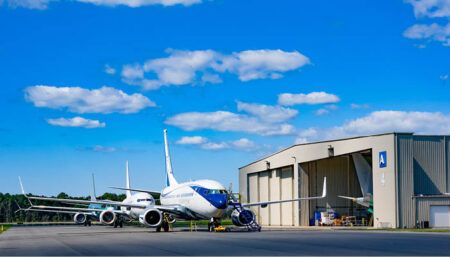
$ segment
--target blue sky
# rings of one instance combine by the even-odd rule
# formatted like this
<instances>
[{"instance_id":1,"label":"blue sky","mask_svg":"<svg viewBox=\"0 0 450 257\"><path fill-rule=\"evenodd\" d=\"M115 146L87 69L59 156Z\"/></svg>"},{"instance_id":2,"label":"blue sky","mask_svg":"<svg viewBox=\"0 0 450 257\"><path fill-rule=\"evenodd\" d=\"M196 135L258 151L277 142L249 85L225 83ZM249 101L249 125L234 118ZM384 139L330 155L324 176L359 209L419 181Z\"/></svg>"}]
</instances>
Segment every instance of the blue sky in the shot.
<instances>
[{"instance_id":1,"label":"blue sky","mask_svg":"<svg viewBox=\"0 0 450 257\"><path fill-rule=\"evenodd\" d=\"M175 175L180 181L205 178L216 179L228 186L231 181L237 189L239 167L279 149L293 144L327 139L392 131L409 131L424 134L450 134L450 86L448 80L450 61L450 4L447 0L375 1L328 1L138 0L133 2L121 0L50 1L44 0L2 0L0 4L0 156L1 192L18 193L17 176L21 174L28 192L53 195L62 191L75 195L89 194L91 172L95 173L99 192L110 191L107 186L123 186L125 161L129 159L133 186L160 190L164 184L164 168L162 130L168 128Z\"/></svg>"}]
</instances>

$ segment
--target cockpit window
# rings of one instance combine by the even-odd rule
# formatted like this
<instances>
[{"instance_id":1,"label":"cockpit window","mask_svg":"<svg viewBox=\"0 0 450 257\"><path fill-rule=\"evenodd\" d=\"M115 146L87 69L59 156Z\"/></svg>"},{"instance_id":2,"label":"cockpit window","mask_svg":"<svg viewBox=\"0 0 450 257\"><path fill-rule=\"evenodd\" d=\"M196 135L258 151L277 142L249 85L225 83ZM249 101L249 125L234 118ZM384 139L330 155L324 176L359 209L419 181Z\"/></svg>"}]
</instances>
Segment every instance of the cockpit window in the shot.
<instances>
[{"instance_id":1,"label":"cockpit window","mask_svg":"<svg viewBox=\"0 0 450 257\"><path fill-rule=\"evenodd\" d=\"M210 189L208 193L211 194L226 194L226 190L218 189Z\"/></svg>"},{"instance_id":2,"label":"cockpit window","mask_svg":"<svg viewBox=\"0 0 450 257\"><path fill-rule=\"evenodd\" d=\"M152 202L152 199L138 199L137 202Z\"/></svg>"}]
</instances>

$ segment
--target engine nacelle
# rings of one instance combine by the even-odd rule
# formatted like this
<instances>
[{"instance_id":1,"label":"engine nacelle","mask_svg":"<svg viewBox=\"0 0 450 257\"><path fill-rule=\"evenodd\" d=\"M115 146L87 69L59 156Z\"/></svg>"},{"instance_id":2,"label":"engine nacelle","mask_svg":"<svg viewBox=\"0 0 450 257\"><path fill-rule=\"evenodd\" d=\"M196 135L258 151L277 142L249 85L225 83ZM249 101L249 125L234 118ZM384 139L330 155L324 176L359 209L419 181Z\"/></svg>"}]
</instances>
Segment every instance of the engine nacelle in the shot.
<instances>
[{"instance_id":1,"label":"engine nacelle","mask_svg":"<svg viewBox=\"0 0 450 257\"><path fill-rule=\"evenodd\" d=\"M146 226L154 228L160 226L163 220L163 216L162 212L157 209L148 209L144 214L140 215L139 219L140 223L144 224Z\"/></svg>"},{"instance_id":2,"label":"engine nacelle","mask_svg":"<svg viewBox=\"0 0 450 257\"><path fill-rule=\"evenodd\" d=\"M256 217L253 211L249 209L245 208L240 212L238 210L234 210L231 215L231 217L232 221L235 226L245 226L249 225L253 222L254 222Z\"/></svg>"},{"instance_id":3,"label":"engine nacelle","mask_svg":"<svg viewBox=\"0 0 450 257\"><path fill-rule=\"evenodd\" d=\"M77 224L84 224L86 222L87 218L85 214L81 213L76 213L74 216L74 222Z\"/></svg>"},{"instance_id":4,"label":"engine nacelle","mask_svg":"<svg viewBox=\"0 0 450 257\"><path fill-rule=\"evenodd\" d=\"M101 213L99 218L101 223L107 225L111 225L115 222L117 217L115 213L113 211L109 210L106 210Z\"/></svg>"}]
</instances>

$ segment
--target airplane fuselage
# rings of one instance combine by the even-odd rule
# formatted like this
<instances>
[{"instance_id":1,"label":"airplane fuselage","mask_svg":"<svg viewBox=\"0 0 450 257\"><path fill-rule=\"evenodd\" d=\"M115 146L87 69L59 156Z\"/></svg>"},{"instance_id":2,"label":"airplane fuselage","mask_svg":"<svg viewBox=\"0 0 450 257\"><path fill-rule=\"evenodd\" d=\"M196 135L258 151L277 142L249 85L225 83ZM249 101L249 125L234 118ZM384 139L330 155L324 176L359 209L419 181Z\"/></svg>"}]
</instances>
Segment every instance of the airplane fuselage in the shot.
<instances>
[{"instance_id":1,"label":"airplane fuselage","mask_svg":"<svg viewBox=\"0 0 450 257\"><path fill-rule=\"evenodd\" d=\"M216 181L210 180L199 180L197 181L187 182L173 185L165 188L161 191L160 201L162 206L177 206L177 211L175 216L179 218L191 220L217 218L222 218L227 207L227 200L228 198L225 187Z\"/></svg>"}]
</instances>

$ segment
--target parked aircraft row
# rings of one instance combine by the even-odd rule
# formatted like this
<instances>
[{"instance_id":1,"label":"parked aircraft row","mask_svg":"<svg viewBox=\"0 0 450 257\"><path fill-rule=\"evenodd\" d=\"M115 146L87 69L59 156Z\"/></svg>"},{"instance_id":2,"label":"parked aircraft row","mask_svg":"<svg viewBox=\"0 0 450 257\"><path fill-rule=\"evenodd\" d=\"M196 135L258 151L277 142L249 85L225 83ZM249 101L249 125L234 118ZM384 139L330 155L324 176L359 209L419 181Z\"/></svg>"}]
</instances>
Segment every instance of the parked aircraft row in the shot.
<instances>
[{"instance_id":1,"label":"parked aircraft row","mask_svg":"<svg viewBox=\"0 0 450 257\"><path fill-rule=\"evenodd\" d=\"M178 219L187 220L210 220L209 225L211 229L220 225L222 219L227 211L231 211L231 218L234 225L246 227L250 230L260 230L261 226L257 223L255 213L248 207L255 206L267 207L272 204L326 198L326 177L324 181L322 195L309 197L249 203L241 203L220 183L214 180L200 180L178 183L173 174L167 134L167 130L164 130L165 161L166 167L166 187L159 192L151 190L131 188L128 166L126 163L126 187L113 187L126 192L126 198L123 202L104 200L97 200L95 196L95 188L90 200L80 200L27 196L20 181L22 192L29 200L31 207L20 210L30 211L53 212L74 214L74 223L90 225L91 220L96 220L106 225L122 226L124 222L135 220L148 227L154 228L158 231L169 231L169 225ZM77 205L87 205L87 208L77 207L54 207L32 204L32 200L51 201ZM160 205L156 205L151 193L160 193Z\"/></svg>"}]
</instances>

